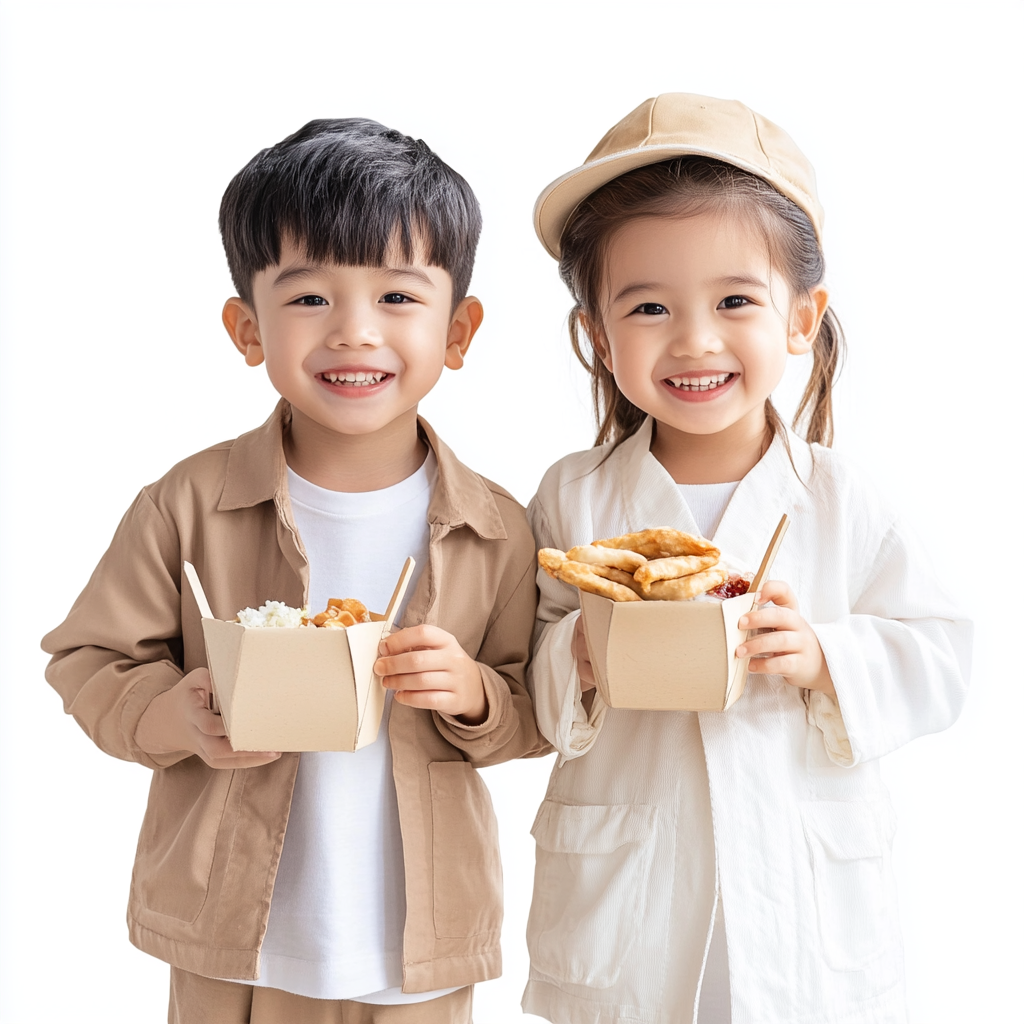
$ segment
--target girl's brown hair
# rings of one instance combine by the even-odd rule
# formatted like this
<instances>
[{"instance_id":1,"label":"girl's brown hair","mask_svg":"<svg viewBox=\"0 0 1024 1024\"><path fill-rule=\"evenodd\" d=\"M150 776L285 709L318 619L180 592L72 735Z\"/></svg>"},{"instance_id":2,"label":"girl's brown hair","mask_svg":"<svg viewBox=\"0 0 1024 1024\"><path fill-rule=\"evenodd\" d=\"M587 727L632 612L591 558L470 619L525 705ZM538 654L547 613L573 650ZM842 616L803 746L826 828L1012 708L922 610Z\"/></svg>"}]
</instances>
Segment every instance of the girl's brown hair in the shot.
<instances>
[{"instance_id":1,"label":"girl's brown hair","mask_svg":"<svg viewBox=\"0 0 1024 1024\"><path fill-rule=\"evenodd\" d=\"M599 427L595 445L621 442L637 431L647 415L627 400L595 351L583 325L584 318L592 331L602 330L601 297L608 245L615 232L627 222L639 216L689 217L708 212L735 212L754 222L763 234L772 265L777 266L796 297L806 295L824 279L825 261L807 214L762 179L724 162L698 157L682 157L629 171L593 192L575 209L562 234L559 271L575 302L569 316L569 331L574 352L592 377L592 394ZM800 425L807 440L829 446L833 437L831 392L846 348L838 317L828 308L813 343L813 367L793 422L794 430ZM766 448L783 424L769 397L765 402Z\"/></svg>"}]
</instances>

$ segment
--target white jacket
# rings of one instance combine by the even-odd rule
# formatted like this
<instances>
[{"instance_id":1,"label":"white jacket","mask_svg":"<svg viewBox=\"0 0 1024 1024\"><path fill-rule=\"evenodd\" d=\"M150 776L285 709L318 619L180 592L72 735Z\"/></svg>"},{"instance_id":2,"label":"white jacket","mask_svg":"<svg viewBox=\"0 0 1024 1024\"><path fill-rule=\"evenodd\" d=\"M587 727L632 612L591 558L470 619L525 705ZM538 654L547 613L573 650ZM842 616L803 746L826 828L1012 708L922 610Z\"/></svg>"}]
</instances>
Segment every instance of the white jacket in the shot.
<instances>
[{"instance_id":1,"label":"white jacket","mask_svg":"<svg viewBox=\"0 0 1024 1024\"><path fill-rule=\"evenodd\" d=\"M532 966L522 1008L561 1024L693 1021L718 893L723 903L734 1024L888 1024L905 1021L902 958L890 857L895 822L877 758L916 737L949 727L964 703L972 628L944 594L916 540L864 482L832 452L789 435L796 475L781 435L735 490L714 538L726 557L755 568L783 511L793 520L771 575L792 585L804 617L813 624L829 666L841 714L830 698L791 687L778 676L750 675L744 696L727 713L646 712L608 709L597 695L588 721L570 648L578 608L577 591L540 573L539 637L531 672L539 727L561 754L534 826L538 860L528 934ZM528 511L539 546L568 547L624 532L665 525L699 533L676 484L650 453L651 421L609 455L607 447L570 455L548 470Z\"/></svg>"}]
</instances>

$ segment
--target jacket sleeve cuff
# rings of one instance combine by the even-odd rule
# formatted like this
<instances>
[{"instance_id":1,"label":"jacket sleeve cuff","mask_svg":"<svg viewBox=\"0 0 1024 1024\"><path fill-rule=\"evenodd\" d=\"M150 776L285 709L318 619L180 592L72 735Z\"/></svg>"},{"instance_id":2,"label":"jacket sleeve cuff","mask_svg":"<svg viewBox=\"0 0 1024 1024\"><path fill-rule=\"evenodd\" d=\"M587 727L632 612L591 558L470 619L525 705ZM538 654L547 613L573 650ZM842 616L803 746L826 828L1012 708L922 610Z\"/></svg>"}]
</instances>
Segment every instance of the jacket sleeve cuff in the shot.
<instances>
[{"instance_id":1,"label":"jacket sleeve cuff","mask_svg":"<svg viewBox=\"0 0 1024 1024\"><path fill-rule=\"evenodd\" d=\"M181 672L168 665L152 666L161 669L145 676L133 688L122 705L120 721L124 745L129 758L152 769L168 767L193 755L189 750L157 754L148 753L138 746L135 735L140 719L154 698L178 683L182 677Z\"/></svg>"},{"instance_id":2,"label":"jacket sleeve cuff","mask_svg":"<svg viewBox=\"0 0 1024 1024\"><path fill-rule=\"evenodd\" d=\"M824 745L829 758L839 767L851 767L854 763L851 745L839 706L829 695L819 691L810 691L808 705L808 721L819 729L823 735Z\"/></svg>"},{"instance_id":3,"label":"jacket sleeve cuff","mask_svg":"<svg viewBox=\"0 0 1024 1024\"><path fill-rule=\"evenodd\" d=\"M546 631L531 666L532 688L537 719L542 732L560 754L559 764L583 755L594 745L603 723L607 708L599 694L595 693L589 716L584 708L576 661L572 653L572 639L580 612L575 609Z\"/></svg>"},{"instance_id":4,"label":"jacket sleeve cuff","mask_svg":"<svg viewBox=\"0 0 1024 1024\"><path fill-rule=\"evenodd\" d=\"M513 699L508 685L498 672L489 666L478 662L485 695L487 702L487 717L481 722L474 725L467 724L458 717L440 712L433 712L437 728L446 739L461 746L462 742L474 740L488 735L499 729L503 723L514 717Z\"/></svg>"}]
</instances>

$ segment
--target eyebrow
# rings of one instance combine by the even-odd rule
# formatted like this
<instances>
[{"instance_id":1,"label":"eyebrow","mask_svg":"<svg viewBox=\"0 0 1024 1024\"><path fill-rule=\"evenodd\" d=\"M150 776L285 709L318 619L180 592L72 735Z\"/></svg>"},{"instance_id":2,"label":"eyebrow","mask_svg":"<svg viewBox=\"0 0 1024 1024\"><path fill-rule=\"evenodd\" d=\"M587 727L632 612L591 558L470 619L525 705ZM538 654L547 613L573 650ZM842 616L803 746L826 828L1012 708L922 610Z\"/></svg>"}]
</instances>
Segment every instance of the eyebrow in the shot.
<instances>
[{"instance_id":1,"label":"eyebrow","mask_svg":"<svg viewBox=\"0 0 1024 1024\"><path fill-rule=\"evenodd\" d=\"M324 271L328 264L305 264L291 267L281 271L275 278L273 282L273 287L278 287L293 281L316 276ZM386 266L378 268L383 276L394 278L410 278L423 285L432 288L436 286L425 272L413 266L406 266L390 267Z\"/></svg>"},{"instance_id":2,"label":"eyebrow","mask_svg":"<svg viewBox=\"0 0 1024 1024\"><path fill-rule=\"evenodd\" d=\"M764 289L768 288L767 283L759 277L741 276L729 276L703 281L705 285L758 287ZM635 294L648 291L656 291L667 286L662 282L644 282L630 284L617 293L611 302L618 302Z\"/></svg>"}]
</instances>

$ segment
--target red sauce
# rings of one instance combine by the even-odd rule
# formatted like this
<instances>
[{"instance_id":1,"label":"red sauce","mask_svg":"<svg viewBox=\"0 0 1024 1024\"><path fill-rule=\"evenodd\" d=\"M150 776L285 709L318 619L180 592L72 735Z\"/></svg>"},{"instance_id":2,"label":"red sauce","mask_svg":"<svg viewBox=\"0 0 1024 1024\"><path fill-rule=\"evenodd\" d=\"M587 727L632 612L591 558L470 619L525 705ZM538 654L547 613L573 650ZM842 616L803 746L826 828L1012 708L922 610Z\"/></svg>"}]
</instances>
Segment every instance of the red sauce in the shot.
<instances>
[{"instance_id":1,"label":"red sauce","mask_svg":"<svg viewBox=\"0 0 1024 1024\"><path fill-rule=\"evenodd\" d=\"M726 581L715 588L707 592L708 596L724 600L745 594L749 591L750 581L744 577L737 574L732 574Z\"/></svg>"}]
</instances>

